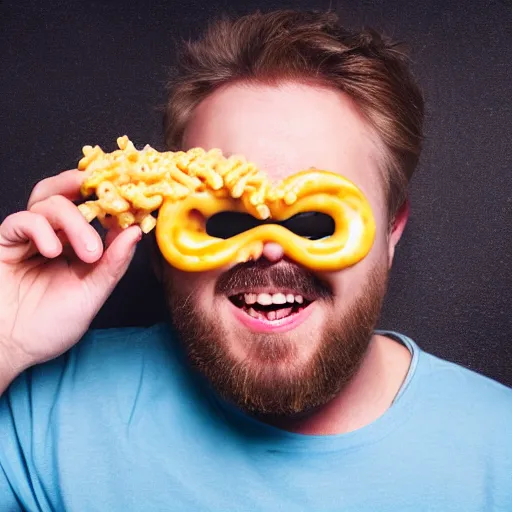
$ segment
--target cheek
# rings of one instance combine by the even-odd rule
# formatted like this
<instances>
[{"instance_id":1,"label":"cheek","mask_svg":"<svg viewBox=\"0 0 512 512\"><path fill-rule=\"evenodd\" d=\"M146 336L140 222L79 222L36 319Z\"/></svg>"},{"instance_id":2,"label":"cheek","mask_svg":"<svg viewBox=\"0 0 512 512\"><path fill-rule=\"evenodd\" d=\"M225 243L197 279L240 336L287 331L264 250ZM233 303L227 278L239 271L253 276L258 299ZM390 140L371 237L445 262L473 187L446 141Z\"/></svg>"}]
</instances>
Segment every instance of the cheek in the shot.
<instances>
[{"instance_id":1,"label":"cheek","mask_svg":"<svg viewBox=\"0 0 512 512\"><path fill-rule=\"evenodd\" d=\"M387 200L383 191L384 189L383 178L379 175L373 175L373 183L371 187L368 187L367 198L370 203L376 227L375 239L370 251L362 263L372 266L380 262L384 262L389 253L389 241L388 237L389 231L389 220L387 210Z\"/></svg>"},{"instance_id":2,"label":"cheek","mask_svg":"<svg viewBox=\"0 0 512 512\"><path fill-rule=\"evenodd\" d=\"M389 256L388 249L388 242L385 228L378 226L374 243L369 253L357 264L337 272L319 274L319 277L329 283L333 290L335 297L343 302L346 306L350 305L351 301L358 297L368 281L369 275L377 268L384 268L387 264Z\"/></svg>"},{"instance_id":3,"label":"cheek","mask_svg":"<svg viewBox=\"0 0 512 512\"><path fill-rule=\"evenodd\" d=\"M169 285L166 288L167 293L173 293L175 297L179 297L182 300L192 300L195 305L203 309L212 307L214 292L214 286L218 276L213 272L184 272L168 267L166 271L166 281Z\"/></svg>"},{"instance_id":4,"label":"cheek","mask_svg":"<svg viewBox=\"0 0 512 512\"><path fill-rule=\"evenodd\" d=\"M372 206L376 227L375 238L372 246L369 252L363 260L354 267L363 267L362 273L363 272L380 264L385 265L389 256L388 223L387 215L383 209L383 206L380 202L376 204L374 199Z\"/></svg>"},{"instance_id":5,"label":"cheek","mask_svg":"<svg viewBox=\"0 0 512 512\"><path fill-rule=\"evenodd\" d=\"M366 257L361 263L365 263L368 265L373 266L379 263L385 263L387 260L389 251L388 228L387 224L383 223L379 223L377 227L375 238L373 245L370 251Z\"/></svg>"}]
</instances>

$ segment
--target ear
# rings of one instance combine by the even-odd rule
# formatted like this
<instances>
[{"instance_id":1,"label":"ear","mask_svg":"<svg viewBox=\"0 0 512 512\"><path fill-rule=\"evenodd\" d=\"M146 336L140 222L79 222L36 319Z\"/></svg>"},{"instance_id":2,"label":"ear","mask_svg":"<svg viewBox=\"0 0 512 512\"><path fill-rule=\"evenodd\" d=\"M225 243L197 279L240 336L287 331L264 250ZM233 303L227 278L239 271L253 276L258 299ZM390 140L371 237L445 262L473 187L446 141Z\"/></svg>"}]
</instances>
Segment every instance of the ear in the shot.
<instances>
[{"instance_id":1,"label":"ear","mask_svg":"<svg viewBox=\"0 0 512 512\"><path fill-rule=\"evenodd\" d=\"M388 250L389 262L388 267L391 268L395 252L395 248L401 237L409 217L410 205L409 199L407 197L405 200L397 211L389 226L388 239Z\"/></svg>"}]
</instances>

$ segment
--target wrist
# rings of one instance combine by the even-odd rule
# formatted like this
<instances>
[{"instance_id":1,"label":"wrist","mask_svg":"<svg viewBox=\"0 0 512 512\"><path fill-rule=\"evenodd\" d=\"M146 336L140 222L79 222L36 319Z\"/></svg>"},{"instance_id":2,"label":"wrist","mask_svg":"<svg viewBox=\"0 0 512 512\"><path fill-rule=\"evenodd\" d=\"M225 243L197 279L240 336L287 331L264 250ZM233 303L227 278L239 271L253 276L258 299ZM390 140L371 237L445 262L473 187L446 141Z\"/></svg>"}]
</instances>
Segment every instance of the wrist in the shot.
<instances>
[{"instance_id":1,"label":"wrist","mask_svg":"<svg viewBox=\"0 0 512 512\"><path fill-rule=\"evenodd\" d=\"M0 396L3 392L17 376L30 366L29 364L24 364L21 359L14 356L13 350L9 350L8 345L0 339Z\"/></svg>"}]
</instances>

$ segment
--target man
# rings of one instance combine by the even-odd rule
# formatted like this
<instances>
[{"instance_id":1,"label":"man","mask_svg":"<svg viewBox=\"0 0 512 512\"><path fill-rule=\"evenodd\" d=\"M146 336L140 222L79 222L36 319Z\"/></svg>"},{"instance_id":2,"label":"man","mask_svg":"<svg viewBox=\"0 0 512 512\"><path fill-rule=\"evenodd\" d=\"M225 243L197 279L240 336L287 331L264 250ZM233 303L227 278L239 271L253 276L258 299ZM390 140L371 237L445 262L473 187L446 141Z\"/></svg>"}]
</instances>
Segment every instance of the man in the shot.
<instances>
[{"instance_id":1,"label":"man","mask_svg":"<svg viewBox=\"0 0 512 512\"><path fill-rule=\"evenodd\" d=\"M0 388L0 501L4 510L304 510L313 511L416 510L512 510L512 392L504 386L423 352L414 341L398 333L375 331L395 250L408 218L406 187L419 159L422 135L423 101L402 54L394 44L371 32L351 33L342 28L334 14L279 11L215 23L202 38L186 47L178 76L172 81L166 117L166 139L169 149L221 148L225 154L243 154L276 180L312 166L333 171L351 179L367 197L376 221L376 237L370 252L359 263L338 272L314 272L286 257L280 244L267 242L260 259L208 272L188 273L170 267L157 252L154 267L167 293L171 321L149 328L87 331L91 321L126 270L141 233L138 227L108 233L105 251L98 235L74 206L82 176L72 169L37 184L25 211L12 214L0 225ZM293 295L293 301L281 308L280 295ZM281 321L294 313L294 322Z\"/></svg>"}]
</instances>

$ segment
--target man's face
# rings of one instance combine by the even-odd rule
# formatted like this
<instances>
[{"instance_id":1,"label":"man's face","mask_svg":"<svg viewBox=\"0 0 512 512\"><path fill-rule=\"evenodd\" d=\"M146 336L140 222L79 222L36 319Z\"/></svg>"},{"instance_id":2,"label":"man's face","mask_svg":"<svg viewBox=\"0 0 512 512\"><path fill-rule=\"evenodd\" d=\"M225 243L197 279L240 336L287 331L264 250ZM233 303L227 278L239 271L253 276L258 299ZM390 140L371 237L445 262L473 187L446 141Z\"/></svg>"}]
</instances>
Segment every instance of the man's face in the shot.
<instances>
[{"instance_id":1,"label":"man's face","mask_svg":"<svg viewBox=\"0 0 512 512\"><path fill-rule=\"evenodd\" d=\"M197 107L185 133L184 147L220 148L225 155L241 154L267 172L271 180L277 180L311 167L337 172L351 180L361 189L371 204L377 227L376 239L370 253L358 264L337 272L313 272L284 257L279 246L268 244L260 260L207 272L187 273L166 266L164 277L172 319L191 361L210 381L220 395L246 411L260 415L289 416L308 412L332 399L356 372L369 345L385 292L392 251L380 168L382 153L351 100L341 93L322 87L289 82L277 86L237 83L217 90Z\"/></svg>"}]
</instances>

